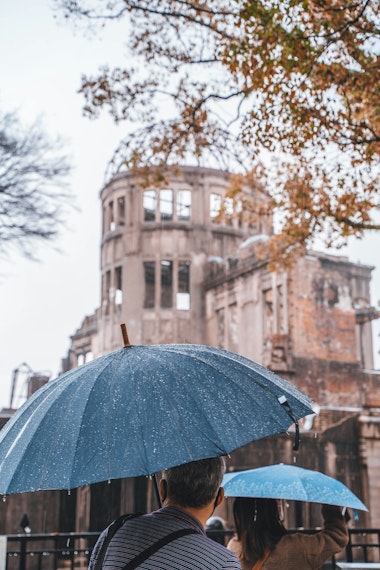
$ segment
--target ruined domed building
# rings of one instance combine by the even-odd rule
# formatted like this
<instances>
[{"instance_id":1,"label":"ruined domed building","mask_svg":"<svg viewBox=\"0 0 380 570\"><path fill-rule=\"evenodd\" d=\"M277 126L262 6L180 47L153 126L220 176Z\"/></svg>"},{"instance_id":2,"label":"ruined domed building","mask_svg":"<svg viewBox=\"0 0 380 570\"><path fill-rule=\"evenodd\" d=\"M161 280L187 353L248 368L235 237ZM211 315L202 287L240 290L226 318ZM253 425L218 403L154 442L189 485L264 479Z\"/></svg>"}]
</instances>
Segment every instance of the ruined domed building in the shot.
<instances>
[{"instance_id":1,"label":"ruined domed building","mask_svg":"<svg viewBox=\"0 0 380 570\"><path fill-rule=\"evenodd\" d=\"M272 463L297 461L300 466L317 469L341 480L362 498L371 510L368 515L361 514L361 525L380 527L380 480L376 474L380 464L380 376L373 373L373 357L371 320L380 315L371 305L369 289L372 267L351 262L346 258L314 252L299 260L292 270L275 273L269 271L266 263L256 257L256 248L272 234L272 219L267 215L255 219L245 214L238 203L224 198L229 184L229 173L207 168L182 167L168 174L167 182L157 187L144 184L131 172L117 174L101 191L103 219L101 247L101 302L95 314L87 316L73 336L66 366L68 368L121 347L123 343L119 324L126 323L131 344L194 343L222 347L253 359L281 375L310 396L318 406L319 416L304 422L300 450L294 454L292 437L275 437L256 442L232 455L229 469L248 468ZM116 507L127 510L150 508L153 497L149 481L142 478L130 494L131 481L117 482ZM315 523L314 508L305 504L293 522L306 527ZM95 505L83 528L98 528L99 498L88 502ZM248 199L265 204L266 197L262 190L253 186L246 189ZM104 496L104 484L99 484L100 494Z\"/></svg>"},{"instance_id":2,"label":"ruined domed building","mask_svg":"<svg viewBox=\"0 0 380 570\"><path fill-rule=\"evenodd\" d=\"M255 217L246 213L238 201L225 198L231 176L225 171L185 166L167 173L166 181L157 185L143 183L133 172L120 172L101 191L102 213L102 233L100 257L101 298L96 313L87 316L71 338L71 345L62 367L62 372L123 346L120 324L126 324L131 344L192 343L222 347L257 361L291 382L314 400L320 414L301 421L301 445L299 451L293 451L293 434L275 436L255 442L233 453L227 465L232 470L284 462L319 470L342 481L362 499L369 509L369 513L360 513L359 527L380 527L380 374L374 371L371 320L380 315L371 305L370 286L372 267L351 262L345 257L311 251L289 270L273 273L257 254L257 247L265 243L273 232L271 215L265 214ZM156 507L152 481L141 477L97 484L59 495L59 530L100 530L113 518L122 512L149 510ZM289 525L311 527L320 523L319 508L310 503L296 506L289 514ZM245 189L249 199L265 206L266 197L260 186ZM230 506L226 501L221 515L231 520Z\"/></svg>"}]
</instances>

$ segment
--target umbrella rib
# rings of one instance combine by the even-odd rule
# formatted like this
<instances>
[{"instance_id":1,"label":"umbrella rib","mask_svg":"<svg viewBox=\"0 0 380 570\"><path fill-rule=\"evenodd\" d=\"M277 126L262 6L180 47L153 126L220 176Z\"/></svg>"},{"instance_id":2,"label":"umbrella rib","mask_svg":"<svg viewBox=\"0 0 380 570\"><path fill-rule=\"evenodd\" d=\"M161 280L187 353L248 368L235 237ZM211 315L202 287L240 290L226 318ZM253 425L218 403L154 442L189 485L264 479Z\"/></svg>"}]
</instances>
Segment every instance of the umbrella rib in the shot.
<instances>
[{"instance_id":1,"label":"umbrella rib","mask_svg":"<svg viewBox=\"0 0 380 570\"><path fill-rule=\"evenodd\" d=\"M114 361L116 356L122 355L120 350L105 356L106 360L105 364L100 373L97 374L96 382L100 382L104 381L102 378L107 370L114 365ZM80 423L78 427L78 435L76 438L76 442L75 449L73 455L74 458L78 455L78 447L80 439L80 435L83 429L83 423ZM85 465L87 466L92 460L97 455L98 449L95 449L94 452ZM89 405L89 398L83 410L82 419L87 409ZM69 489L73 488L72 486L72 473L70 476L70 486ZM110 475L110 465L108 471ZM110 383L108 383L108 387L110 387ZM110 417L107 415L107 419ZM84 466L82 466L82 472Z\"/></svg>"}]
</instances>

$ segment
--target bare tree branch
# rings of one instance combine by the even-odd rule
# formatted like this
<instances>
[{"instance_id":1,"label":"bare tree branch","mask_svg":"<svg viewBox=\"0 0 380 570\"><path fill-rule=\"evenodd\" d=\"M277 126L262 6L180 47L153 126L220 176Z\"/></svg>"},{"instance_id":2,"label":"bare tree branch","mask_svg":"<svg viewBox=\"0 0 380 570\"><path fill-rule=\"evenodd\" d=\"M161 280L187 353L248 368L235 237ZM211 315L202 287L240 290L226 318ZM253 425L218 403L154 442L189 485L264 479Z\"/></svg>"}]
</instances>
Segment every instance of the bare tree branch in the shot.
<instances>
[{"instance_id":1,"label":"bare tree branch","mask_svg":"<svg viewBox=\"0 0 380 570\"><path fill-rule=\"evenodd\" d=\"M71 170L68 160L62 151L62 144L59 140L51 141L44 132L38 121L26 129L22 128L15 113L0 114L0 256L7 255L11 248L15 247L29 258L36 258L36 251L38 243L54 241L65 224L65 215L72 206L72 198L66 187L66 179Z\"/></svg>"}]
</instances>

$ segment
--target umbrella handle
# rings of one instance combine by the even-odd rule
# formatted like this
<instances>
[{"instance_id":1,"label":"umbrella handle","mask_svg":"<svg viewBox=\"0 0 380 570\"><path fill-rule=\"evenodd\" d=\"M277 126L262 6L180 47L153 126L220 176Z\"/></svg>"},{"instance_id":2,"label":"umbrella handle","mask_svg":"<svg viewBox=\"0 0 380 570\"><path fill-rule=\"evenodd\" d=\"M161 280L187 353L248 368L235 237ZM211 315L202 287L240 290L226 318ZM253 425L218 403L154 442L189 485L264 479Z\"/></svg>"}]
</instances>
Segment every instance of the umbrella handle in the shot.
<instances>
[{"instance_id":1,"label":"umbrella handle","mask_svg":"<svg viewBox=\"0 0 380 570\"><path fill-rule=\"evenodd\" d=\"M299 425L298 420L295 420L295 440L293 446L293 450L296 451L299 449L300 440L299 429Z\"/></svg>"},{"instance_id":2,"label":"umbrella handle","mask_svg":"<svg viewBox=\"0 0 380 570\"><path fill-rule=\"evenodd\" d=\"M292 410L288 401L285 396L279 396L278 400L280 404L285 410L295 425L295 440L293 446L293 450L296 451L299 449L300 440L299 429L299 425L298 421L294 416Z\"/></svg>"},{"instance_id":3,"label":"umbrella handle","mask_svg":"<svg viewBox=\"0 0 380 570\"><path fill-rule=\"evenodd\" d=\"M121 328L124 344L125 347L130 346L130 343L126 327L125 323L122 323L120 326Z\"/></svg>"}]
</instances>

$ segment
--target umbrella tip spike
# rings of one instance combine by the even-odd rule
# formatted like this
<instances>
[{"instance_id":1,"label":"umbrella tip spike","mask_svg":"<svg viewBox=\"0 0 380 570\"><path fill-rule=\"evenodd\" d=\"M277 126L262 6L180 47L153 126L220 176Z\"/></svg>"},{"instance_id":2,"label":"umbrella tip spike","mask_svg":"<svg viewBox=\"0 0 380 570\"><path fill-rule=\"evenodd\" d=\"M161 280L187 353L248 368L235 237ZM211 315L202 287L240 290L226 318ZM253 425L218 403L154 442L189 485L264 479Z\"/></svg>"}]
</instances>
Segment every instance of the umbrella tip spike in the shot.
<instances>
[{"instance_id":1,"label":"umbrella tip spike","mask_svg":"<svg viewBox=\"0 0 380 570\"><path fill-rule=\"evenodd\" d=\"M120 324L121 328L124 344L125 347L130 346L131 346L130 344L128 335L125 323Z\"/></svg>"}]
</instances>

